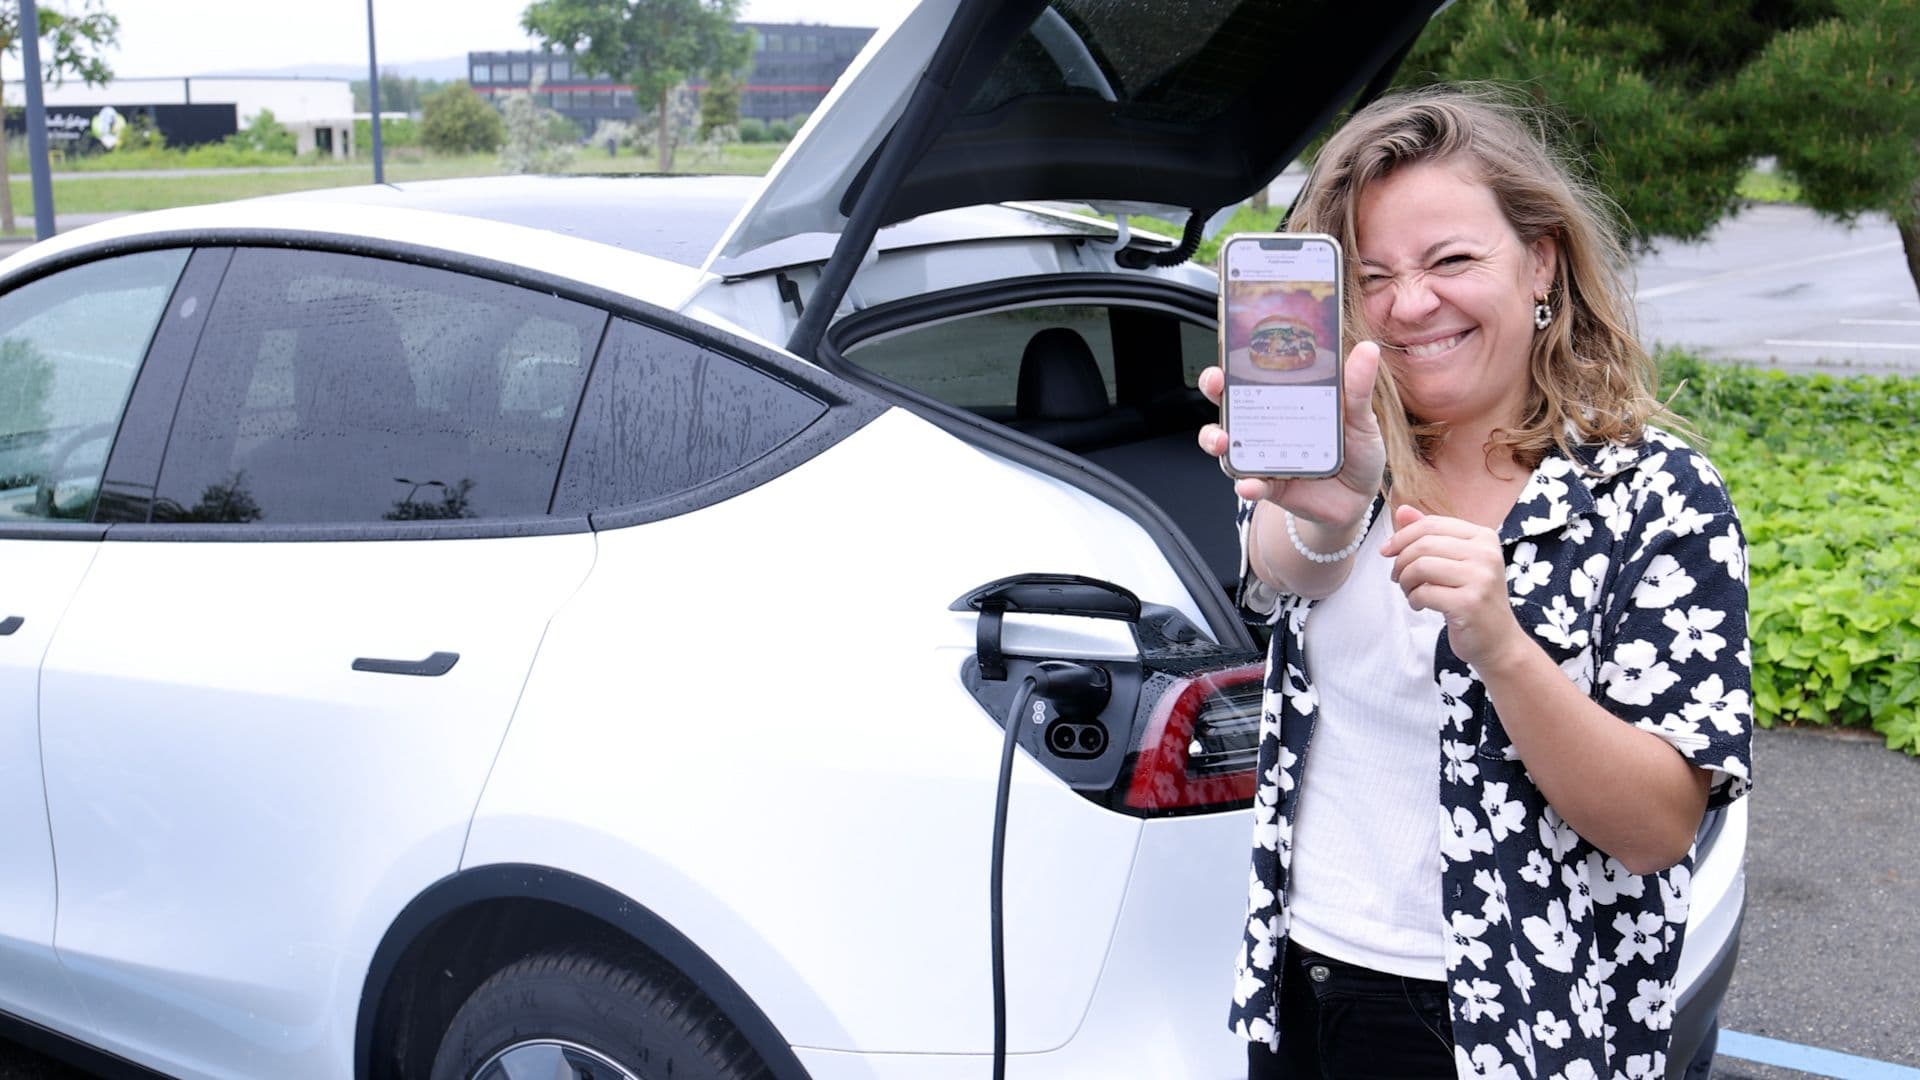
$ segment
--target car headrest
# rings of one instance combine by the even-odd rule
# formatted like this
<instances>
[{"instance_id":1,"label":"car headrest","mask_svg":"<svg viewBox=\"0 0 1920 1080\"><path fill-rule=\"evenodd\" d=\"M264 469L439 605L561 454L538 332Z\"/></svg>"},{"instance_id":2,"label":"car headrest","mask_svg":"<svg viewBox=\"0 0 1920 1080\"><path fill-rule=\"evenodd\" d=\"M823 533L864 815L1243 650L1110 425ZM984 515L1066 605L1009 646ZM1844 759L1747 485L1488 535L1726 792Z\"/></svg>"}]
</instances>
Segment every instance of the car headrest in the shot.
<instances>
[{"instance_id":1,"label":"car headrest","mask_svg":"<svg viewBox=\"0 0 1920 1080\"><path fill-rule=\"evenodd\" d=\"M1024 349L1018 376L1016 410L1017 418L1075 420L1092 418L1106 412L1110 405L1102 378L1091 349L1079 332L1063 327L1050 327L1034 334Z\"/></svg>"},{"instance_id":2,"label":"car headrest","mask_svg":"<svg viewBox=\"0 0 1920 1080\"><path fill-rule=\"evenodd\" d=\"M416 421L416 390L397 325L385 307L363 297L341 297L314 306L328 317L300 327L294 353L295 405L302 427L330 430L354 429L405 431Z\"/></svg>"}]
</instances>

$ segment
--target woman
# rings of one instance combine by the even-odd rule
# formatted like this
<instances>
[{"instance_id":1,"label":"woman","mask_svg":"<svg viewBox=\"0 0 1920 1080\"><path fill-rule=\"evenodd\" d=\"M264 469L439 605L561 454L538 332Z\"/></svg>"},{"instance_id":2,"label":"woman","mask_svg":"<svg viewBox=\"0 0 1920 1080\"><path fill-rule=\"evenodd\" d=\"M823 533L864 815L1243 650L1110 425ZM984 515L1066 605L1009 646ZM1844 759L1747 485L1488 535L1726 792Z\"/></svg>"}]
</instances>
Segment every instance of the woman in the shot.
<instances>
[{"instance_id":1,"label":"woman","mask_svg":"<svg viewBox=\"0 0 1920 1080\"><path fill-rule=\"evenodd\" d=\"M1324 148L1288 225L1340 237L1349 260L1345 467L1329 480L1238 480L1248 605L1274 622L1263 720L1249 921L1234 994L1233 1028L1249 1041L1251 1076L1663 1077L1676 965L1685 929L1691 844L1704 812L1747 791L1750 719L1744 540L1722 482L1706 459L1660 429L1651 362L1634 338L1620 251L1602 214L1518 112L1484 92L1444 88L1383 99L1356 115ZM1226 434L1211 424L1199 434L1203 450L1223 454ZM1223 377L1210 368L1201 386L1217 403Z\"/></svg>"}]
</instances>

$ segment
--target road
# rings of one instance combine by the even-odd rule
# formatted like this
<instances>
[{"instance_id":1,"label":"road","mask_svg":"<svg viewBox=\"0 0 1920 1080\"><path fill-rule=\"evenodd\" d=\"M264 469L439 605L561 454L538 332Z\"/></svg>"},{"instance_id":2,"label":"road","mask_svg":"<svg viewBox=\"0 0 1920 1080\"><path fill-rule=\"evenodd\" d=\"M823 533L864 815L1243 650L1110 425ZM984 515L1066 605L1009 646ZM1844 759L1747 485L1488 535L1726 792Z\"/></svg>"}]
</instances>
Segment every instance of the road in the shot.
<instances>
[{"instance_id":1,"label":"road","mask_svg":"<svg viewBox=\"0 0 1920 1080\"><path fill-rule=\"evenodd\" d=\"M1866 215L1852 227L1835 224L1797 206L1760 205L1724 222L1701 244L1664 243L1636 262L1640 324L1643 341L1696 348L1708 356L1794 369L1920 374L1920 296L1905 263L1897 231L1883 215Z\"/></svg>"}]
</instances>

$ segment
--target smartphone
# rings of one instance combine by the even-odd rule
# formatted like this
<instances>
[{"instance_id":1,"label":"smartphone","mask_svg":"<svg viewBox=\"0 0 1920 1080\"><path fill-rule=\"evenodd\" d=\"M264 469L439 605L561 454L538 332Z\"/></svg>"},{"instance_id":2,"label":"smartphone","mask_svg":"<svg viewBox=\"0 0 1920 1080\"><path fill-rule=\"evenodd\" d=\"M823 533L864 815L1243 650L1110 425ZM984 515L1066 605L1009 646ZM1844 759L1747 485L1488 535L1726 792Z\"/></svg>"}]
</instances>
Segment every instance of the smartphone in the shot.
<instances>
[{"instance_id":1,"label":"smartphone","mask_svg":"<svg viewBox=\"0 0 1920 1080\"><path fill-rule=\"evenodd\" d=\"M1225 381L1220 420L1230 439L1224 463L1230 475L1260 477L1324 477L1336 474L1343 464L1342 378L1345 358L1342 346L1343 256L1337 239L1317 233L1234 234L1225 241L1220 253L1219 354Z\"/></svg>"}]
</instances>

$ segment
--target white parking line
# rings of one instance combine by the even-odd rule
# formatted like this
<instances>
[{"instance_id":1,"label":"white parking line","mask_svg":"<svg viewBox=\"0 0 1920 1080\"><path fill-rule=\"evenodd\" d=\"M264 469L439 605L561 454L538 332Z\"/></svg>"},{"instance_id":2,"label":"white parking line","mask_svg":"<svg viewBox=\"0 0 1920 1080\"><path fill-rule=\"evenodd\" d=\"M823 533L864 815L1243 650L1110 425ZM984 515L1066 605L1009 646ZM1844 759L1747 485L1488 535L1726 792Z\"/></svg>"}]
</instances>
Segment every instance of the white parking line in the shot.
<instances>
[{"instance_id":1,"label":"white parking line","mask_svg":"<svg viewBox=\"0 0 1920 1080\"><path fill-rule=\"evenodd\" d=\"M1769 274L1782 270L1901 249L1901 242L1897 240L1843 251L1728 271L1637 291L1635 297L1638 302L1667 296L1732 280Z\"/></svg>"},{"instance_id":2,"label":"white parking line","mask_svg":"<svg viewBox=\"0 0 1920 1080\"><path fill-rule=\"evenodd\" d=\"M1763 344L1774 346L1793 346L1843 349L1873 349L1900 350L1920 352L1920 344L1875 342L1788 339L1764 339Z\"/></svg>"}]
</instances>

